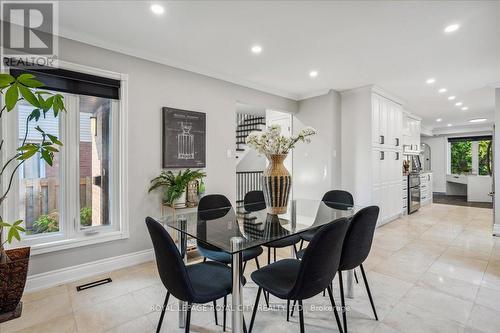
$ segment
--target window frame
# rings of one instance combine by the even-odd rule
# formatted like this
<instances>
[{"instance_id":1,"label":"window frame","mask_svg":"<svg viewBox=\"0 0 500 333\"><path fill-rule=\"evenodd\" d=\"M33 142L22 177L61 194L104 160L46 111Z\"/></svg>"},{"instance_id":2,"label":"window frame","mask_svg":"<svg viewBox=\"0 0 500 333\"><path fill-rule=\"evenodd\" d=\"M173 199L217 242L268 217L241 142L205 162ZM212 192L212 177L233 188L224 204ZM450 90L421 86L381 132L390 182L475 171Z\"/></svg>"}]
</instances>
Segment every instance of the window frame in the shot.
<instances>
[{"instance_id":1,"label":"window frame","mask_svg":"<svg viewBox=\"0 0 500 333\"><path fill-rule=\"evenodd\" d=\"M61 189L65 188L67 192L61 191L61 209L64 220L60 225L60 231L48 234L31 235L11 244L6 248L14 248L24 246L31 246L31 254L34 255L94 244L129 238L128 181L128 75L64 61L58 61L58 68L114 79L121 81L120 94L120 99L111 101L119 108L112 120L113 128L117 130L112 137L112 145L113 161L110 170L115 174L110 181L110 217L111 221L110 226L102 226L87 228L81 228L79 221L79 211L78 182L71 180L78 179L79 168L71 168L71 165L79 165L79 151L66 151L63 146L60 152L60 164L69 171L61 173ZM60 136L64 144L71 137L72 142L79 142L79 111L72 115L61 115L60 120ZM2 213L8 221L18 218L19 198L19 177L15 177L13 188L2 208ZM11 138L18 133L18 126L12 127L12 121L17 121L17 117L4 117L0 125L2 136L6 138ZM17 148L18 140L5 140L5 145L0 157L3 162L8 158L8 154ZM79 96L63 93L70 100L77 101ZM5 187L6 179L9 174L7 171L1 185ZM3 66L1 72L8 73L10 68ZM78 110L77 105L69 105L68 109ZM70 156L76 154L76 161L71 162ZM73 131L68 130L72 127L78 129ZM68 217L75 218L71 222ZM68 121L72 123L68 127ZM4 102L0 100L0 105Z\"/></svg>"},{"instance_id":2,"label":"window frame","mask_svg":"<svg viewBox=\"0 0 500 333\"><path fill-rule=\"evenodd\" d=\"M466 141L471 141L471 155L472 159L471 166L471 175L485 177L492 177L492 175L480 175L479 172L479 142L483 140L463 140ZM452 174L451 169L451 150L452 142L447 141L447 174Z\"/></svg>"}]
</instances>

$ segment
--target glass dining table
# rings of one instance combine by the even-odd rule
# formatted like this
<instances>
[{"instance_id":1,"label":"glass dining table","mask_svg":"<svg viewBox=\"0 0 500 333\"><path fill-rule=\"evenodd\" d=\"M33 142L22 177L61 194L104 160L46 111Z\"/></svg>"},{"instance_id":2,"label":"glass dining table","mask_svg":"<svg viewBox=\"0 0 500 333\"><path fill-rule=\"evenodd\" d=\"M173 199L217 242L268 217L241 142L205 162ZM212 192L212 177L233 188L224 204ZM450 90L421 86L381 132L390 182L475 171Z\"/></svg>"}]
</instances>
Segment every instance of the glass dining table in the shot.
<instances>
[{"instance_id":1,"label":"glass dining table","mask_svg":"<svg viewBox=\"0 0 500 333\"><path fill-rule=\"evenodd\" d=\"M177 233L177 244L181 255L187 264L187 239L191 238L232 255L232 322L233 332L243 333L243 290L241 274L242 266L242 251L259 246L313 229L345 217L349 218L362 207L340 203L315 200L299 199L290 202L287 213L278 215L267 213L265 202L258 202L244 205L236 210L232 207L193 211L171 210L165 215L156 220L171 232ZM352 271L347 274L347 296L352 298L353 288L353 275ZM185 322L185 303L179 302L179 327L183 327ZM291 255L294 255L292 246Z\"/></svg>"}]
</instances>

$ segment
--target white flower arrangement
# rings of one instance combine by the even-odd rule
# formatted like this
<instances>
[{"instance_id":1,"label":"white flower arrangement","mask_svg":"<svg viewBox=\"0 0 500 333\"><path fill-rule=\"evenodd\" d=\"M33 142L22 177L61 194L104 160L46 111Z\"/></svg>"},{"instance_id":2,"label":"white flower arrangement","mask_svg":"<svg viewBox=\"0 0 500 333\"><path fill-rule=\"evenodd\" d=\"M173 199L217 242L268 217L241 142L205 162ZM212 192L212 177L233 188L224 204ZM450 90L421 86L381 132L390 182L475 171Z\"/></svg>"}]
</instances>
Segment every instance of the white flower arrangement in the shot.
<instances>
[{"instance_id":1,"label":"white flower arrangement","mask_svg":"<svg viewBox=\"0 0 500 333\"><path fill-rule=\"evenodd\" d=\"M281 134L281 127L278 125L272 125L267 127L267 130L263 132L254 131L249 134L246 139L246 144L256 151L256 152L267 156L277 154L288 154L291 149L295 148L296 143L300 141L307 143L311 142L311 136L316 134L317 132L314 128L308 127L301 130L296 136L286 137Z\"/></svg>"}]
</instances>

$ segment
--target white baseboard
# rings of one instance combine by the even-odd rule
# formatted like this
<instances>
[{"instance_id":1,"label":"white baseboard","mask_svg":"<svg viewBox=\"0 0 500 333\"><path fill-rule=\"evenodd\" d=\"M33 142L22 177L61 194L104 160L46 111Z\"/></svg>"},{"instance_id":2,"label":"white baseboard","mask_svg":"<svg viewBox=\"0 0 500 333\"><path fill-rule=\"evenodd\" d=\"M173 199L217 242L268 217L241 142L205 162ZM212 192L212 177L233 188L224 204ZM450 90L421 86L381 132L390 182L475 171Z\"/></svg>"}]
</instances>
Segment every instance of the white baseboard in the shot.
<instances>
[{"instance_id":1,"label":"white baseboard","mask_svg":"<svg viewBox=\"0 0 500 333\"><path fill-rule=\"evenodd\" d=\"M493 235L496 236L500 236L500 225L498 224L494 224L493 227Z\"/></svg>"},{"instance_id":2,"label":"white baseboard","mask_svg":"<svg viewBox=\"0 0 500 333\"><path fill-rule=\"evenodd\" d=\"M152 249L141 251L104 259L52 271L28 276L26 285L25 292L32 292L79 280L85 278L110 272L116 270L154 260L154 253Z\"/></svg>"}]
</instances>

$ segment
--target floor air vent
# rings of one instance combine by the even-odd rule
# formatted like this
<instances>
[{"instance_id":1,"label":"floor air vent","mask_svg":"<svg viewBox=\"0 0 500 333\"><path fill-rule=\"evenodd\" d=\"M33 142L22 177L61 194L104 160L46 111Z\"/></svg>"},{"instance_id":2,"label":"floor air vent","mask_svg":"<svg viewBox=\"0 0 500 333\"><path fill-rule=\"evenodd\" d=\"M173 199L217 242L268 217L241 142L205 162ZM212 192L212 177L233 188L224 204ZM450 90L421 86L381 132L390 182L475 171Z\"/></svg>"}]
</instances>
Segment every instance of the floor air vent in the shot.
<instances>
[{"instance_id":1,"label":"floor air vent","mask_svg":"<svg viewBox=\"0 0 500 333\"><path fill-rule=\"evenodd\" d=\"M77 291L81 291L101 285L105 284L110 283L112 282L111 278L106 278L104 279L95 281L85 284L81 285L76 287Z\"/></svg>"}]
</instances>

